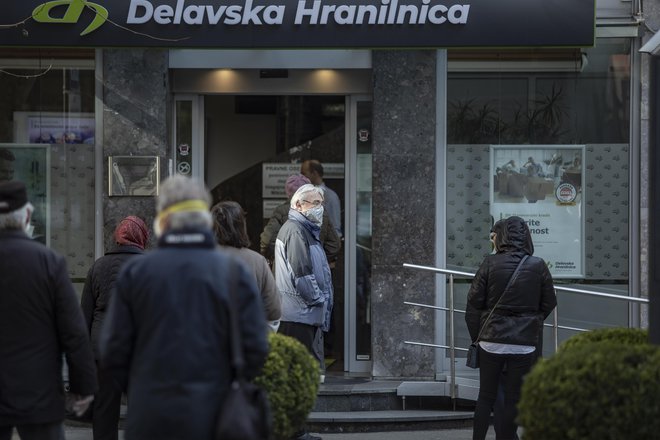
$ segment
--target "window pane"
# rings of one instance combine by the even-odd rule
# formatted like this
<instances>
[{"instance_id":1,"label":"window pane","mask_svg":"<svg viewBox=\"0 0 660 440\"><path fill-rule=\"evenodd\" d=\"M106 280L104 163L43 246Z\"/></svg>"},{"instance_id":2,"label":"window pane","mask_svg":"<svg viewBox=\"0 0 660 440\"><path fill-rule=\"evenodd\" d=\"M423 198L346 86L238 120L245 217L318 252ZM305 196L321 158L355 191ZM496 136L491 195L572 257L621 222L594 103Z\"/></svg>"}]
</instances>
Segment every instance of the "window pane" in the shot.
<instances>
[{"instance_id":1,"label":"window pane","mask_svg":"<svg viewBox=\"0 0 660 440\"><path fill-rule=\"evenodd\" d=\"M0 72L0 140L0 169L12 167L12 178L24 181L27 185L31 202L36 206L33 221L35 238L66 256L70 275L74 279L83 279L94 260L94 219L95 211L94 188L95 183L94 158L95 153L94 72L90 70L45 67L41 70L21 69L5 69ZM0 177L11 178L5 173L0 173Z\"/></svg>"}]
</instances>

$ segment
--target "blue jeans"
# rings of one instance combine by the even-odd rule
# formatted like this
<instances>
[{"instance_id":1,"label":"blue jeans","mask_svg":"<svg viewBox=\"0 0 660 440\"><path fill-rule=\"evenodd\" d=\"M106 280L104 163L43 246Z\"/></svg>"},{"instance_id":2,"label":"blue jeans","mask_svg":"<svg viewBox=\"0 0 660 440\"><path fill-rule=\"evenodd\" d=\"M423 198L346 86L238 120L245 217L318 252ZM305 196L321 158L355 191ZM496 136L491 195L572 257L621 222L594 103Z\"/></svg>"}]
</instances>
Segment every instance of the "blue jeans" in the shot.
<instances>
[{"instance_id":1,"label":"blue jeans","mask_svg":"<svg viewBox=\"0 0 660 440\"><path fill-rule=\"evenodd\" d=\"M496 434L497 440L515 440L517 426L514 421L517 415L516 407L519 400L523 378L530 370L533 362L536 358L536 353L524 354L492 354L479 347L480 375L480 389L475 411L473 433L473 440L484 440L490 424L490 415L494 408L501 384L504 394L502 405L497 407L495 416L498 420L499 428ZM506 374L502 374L506 367Z\"/></svg>"}]
</instances>

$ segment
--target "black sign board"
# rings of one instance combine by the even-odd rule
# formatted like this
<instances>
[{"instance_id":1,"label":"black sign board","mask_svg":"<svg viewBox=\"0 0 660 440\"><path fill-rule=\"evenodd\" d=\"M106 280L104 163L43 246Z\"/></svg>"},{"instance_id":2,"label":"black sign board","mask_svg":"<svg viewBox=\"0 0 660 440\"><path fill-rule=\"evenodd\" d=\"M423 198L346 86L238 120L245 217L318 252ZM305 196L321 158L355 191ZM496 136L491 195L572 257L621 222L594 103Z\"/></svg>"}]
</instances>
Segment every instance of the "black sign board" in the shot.
<instances>
[{"instance_id":1,"label":"black sign board","mask_svg":"<svg viewBox=\"0 0 660 440\"><path fill-rule=\"evenodd\" d=\"M93 0L13 1L2 2L0 18L0 46L136 47L263 48L432 48L455 47L565 47L593 46L595 36L595 0Z\"/></svg>"}]
</instances>

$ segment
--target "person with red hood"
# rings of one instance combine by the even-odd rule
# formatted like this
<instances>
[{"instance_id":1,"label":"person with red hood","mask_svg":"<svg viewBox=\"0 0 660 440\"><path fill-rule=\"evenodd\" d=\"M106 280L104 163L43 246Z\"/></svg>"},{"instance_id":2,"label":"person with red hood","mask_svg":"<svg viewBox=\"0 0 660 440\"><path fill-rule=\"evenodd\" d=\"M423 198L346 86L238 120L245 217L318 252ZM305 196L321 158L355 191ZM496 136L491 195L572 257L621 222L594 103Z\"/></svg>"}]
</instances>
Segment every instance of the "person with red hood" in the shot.
<instances>
[{"instance_id":1,"label":"person with red hood","mask_svg":"<svg viewBox=\"0 0 660 440\"><path fill-rule=\"evenodd\" d=\"M92 416L94 440L117 440L122 390L110 374L100 367L99 358L98 338L114 287L116 279L123 265L129 260L143 253L149 239L149 231L144 221L137 216L128 216L122 220L116 228L114 234L116 246L93 264L88 273L81 299L81 306L90 336L97 365L99 391L94 400Z\"/></svg>"}]
</instances>

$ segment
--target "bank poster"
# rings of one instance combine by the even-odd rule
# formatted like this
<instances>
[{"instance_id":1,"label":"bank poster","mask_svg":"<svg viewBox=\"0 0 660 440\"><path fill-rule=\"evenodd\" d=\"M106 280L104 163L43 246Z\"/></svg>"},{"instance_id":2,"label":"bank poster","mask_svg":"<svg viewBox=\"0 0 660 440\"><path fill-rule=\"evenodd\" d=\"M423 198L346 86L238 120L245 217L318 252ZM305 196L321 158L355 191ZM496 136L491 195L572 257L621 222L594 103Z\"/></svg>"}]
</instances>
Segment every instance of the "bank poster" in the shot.
<instances>
[{"instance_id":1,"label":"bank poster","mask_svg":"<svg viewBox=\"0 0 660 440\"><path fill-rule=\"evenodd\" d=\"M14 141L35 144L95 144L95 119L93 113L74 113L42 112L14 112L15 130Z\"/></svg>"},{"instance_id":2,"label":"bank poster","mask_svg":"<svg viewBox=\"0 0 660 440\"><path fill-rule=\"evenodd\" d=\"M585 195L583 166L585 150L584 145L492 145L490 149L490 170L491 174L490 197L491 214L494 221L514 215L523 218L528 224L535 247L535 255L544 258L554 278L579 278L584 276L584 221Z\"/></svg>"}]
</instances>

